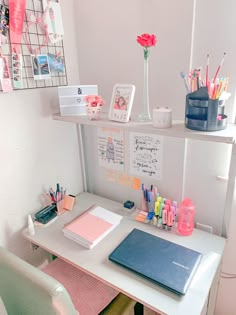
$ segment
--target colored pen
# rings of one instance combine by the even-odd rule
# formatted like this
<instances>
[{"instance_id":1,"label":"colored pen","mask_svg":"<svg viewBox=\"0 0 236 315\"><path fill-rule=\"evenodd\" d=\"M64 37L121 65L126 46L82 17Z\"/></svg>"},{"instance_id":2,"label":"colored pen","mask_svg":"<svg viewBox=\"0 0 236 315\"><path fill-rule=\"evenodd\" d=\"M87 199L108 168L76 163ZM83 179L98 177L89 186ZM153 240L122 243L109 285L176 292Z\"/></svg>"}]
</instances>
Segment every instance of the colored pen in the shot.
<instances>
[{"instance_id":1,"label":"colored pen","mask_svg":"<svg viewBox=\"0 0 236 315\"><path fill-rule=\"evenodd\" d=\"M223 55L223 57L220 64L217 69L217 70L213 79L213 83L215 83L216 79L223 64L226 53L226 51Z\"/></svg>"},{"instance_id":2,"label":"colored pen","mask_svg":"<svg viewBox=\"0 0 236 315\"><path fill-rule=\"evenodd\" d=\"M146 189L144 184L142 184L142 187L141 185L143 193L142 196L142 210L147 211L146 204Z\"/></svg>"},{"instance_id":3,"label":"colored pen","mask_svg":"<svg viewBox=\"0 0 236 315\"><path fill-rule=\"evenodd\" d=\"M208 80L209 76L209 56L210 58L209 54L207 54L207 58L206 73L206 83L205 84L208 88L209 82L208 84L209 78Z\"/></svg>"}]
</instances>

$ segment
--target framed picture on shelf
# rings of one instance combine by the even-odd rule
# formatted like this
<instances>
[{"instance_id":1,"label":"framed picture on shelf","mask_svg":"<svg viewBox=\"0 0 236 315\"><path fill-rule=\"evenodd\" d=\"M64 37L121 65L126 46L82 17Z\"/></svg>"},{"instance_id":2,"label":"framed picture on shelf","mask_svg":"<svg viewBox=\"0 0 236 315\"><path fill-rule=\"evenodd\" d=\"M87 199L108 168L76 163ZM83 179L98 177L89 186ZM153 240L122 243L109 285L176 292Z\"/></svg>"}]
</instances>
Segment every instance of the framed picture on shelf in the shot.
<instances>
[{"instance_id":1,"label":"framed picture on shelf","mask_svg":"<svg viewBox=\"0 0 236 315\"><path fill-rule=\"evenodd\" d=\"M112 120L120 122L128 122L129 120L132 106L135 92L135 86L130 84L116 84L113 89L112 97L110 106L109 115L109 119Z\"/></svg>"}]
</instances>

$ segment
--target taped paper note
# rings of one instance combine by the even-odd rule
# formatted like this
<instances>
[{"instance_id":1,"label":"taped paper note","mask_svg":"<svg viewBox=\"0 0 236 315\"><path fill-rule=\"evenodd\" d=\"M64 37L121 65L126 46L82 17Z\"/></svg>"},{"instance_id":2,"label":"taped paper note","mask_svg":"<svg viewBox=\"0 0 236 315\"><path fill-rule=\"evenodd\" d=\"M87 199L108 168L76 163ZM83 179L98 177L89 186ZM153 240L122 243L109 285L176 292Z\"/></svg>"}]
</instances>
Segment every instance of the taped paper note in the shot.
<instances>
[{"instance_id":1,"label":"taped paper note","mask_svg":"<svg viewBox=\"0 0 236 315\"><path fill-rule=\"evenodd\" d=\"M112 170L106 170L105 174L105 178L107 181L116 182L116 172Z\"/></svg>"},{"instance_id":2,"label":"taped paper note","mask_svg":"<svg viewBox=\"0 0 236 315\"><path fill-rule=\"evenodd\" d=\"M163 140L161 136L148 134L134 133L130 133L130 173L134 175L158 179L161 179L162 155L162 144Z\"/></svg>"},{"instance_id":3,"label":"taped paper note","mask_svg":"<svg viewBox=\"0 0 236 315\"><path fill-rule=\"evenodd\" d=\"M98 149L99 165L108 168L115 170L124 171L124 136L123 132L117 129L107 128L98 128L98 136L97 141Z\"/></svg>"},{"instance_id":4,"label":"taped paper note","mask_svg":"<svg viewBox=\"0 0 236 315\"><path fill-rule=\"evenodd\" d=\"M119 174L118 177L118 184L125 186L131 186L131 177L125 174Z\"/></svg>"},{"instance_id":5,"label":"taped paper note","mask_svg":"<svg viewBox=\"0 0 236 315\"><path fill-rule=\"evenodd\" d=\"M134 177L133 180L132 184L132 188L135 190L140 190L141 188L141 179L136 177Z\"/></svg>"}]
</instances>

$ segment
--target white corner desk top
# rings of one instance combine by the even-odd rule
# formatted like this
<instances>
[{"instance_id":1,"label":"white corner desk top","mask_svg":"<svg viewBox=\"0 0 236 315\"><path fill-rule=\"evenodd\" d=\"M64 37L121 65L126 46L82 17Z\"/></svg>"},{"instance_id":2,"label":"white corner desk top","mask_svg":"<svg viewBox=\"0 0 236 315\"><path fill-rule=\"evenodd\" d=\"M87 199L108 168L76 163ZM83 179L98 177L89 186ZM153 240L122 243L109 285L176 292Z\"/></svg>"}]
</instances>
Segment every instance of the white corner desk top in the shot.
<instances>
[{"instance_id":1,"label":"white corner desk top","mask_svg":"<svg viewBox=\"0 0 236 315\"><path fill-rule=\"evenodd\" d=\"M34 236L30 236L27 229L23 230L23 235L26 239L84 271L97 278L143 304L149 308L162 314L177 315L200 315L208 296L210 289L223 255L226 239L195 229L192 235L187 237L180 236L174 231L170 232L161 230L153 226L135 221L133 217L129 215L125 216L125 211L129 212L129 210L125 210L121 204L98 196L87 193L80 193L76 199L77 200L73 210L63 214L53 223L45 228L36 227L36 232ZM202 261L195 275L185 296L181 297L142 277L108 260L108 256L113 250L134 228L137 228L160 237L200 252L204 254ZM65 237L62 231L63 225L94 204L99 205L107 209L118 213L124 216L120 225L116 228L98 244L91 250L87 249L80 245Z\"/></svg>"}]
</instances>

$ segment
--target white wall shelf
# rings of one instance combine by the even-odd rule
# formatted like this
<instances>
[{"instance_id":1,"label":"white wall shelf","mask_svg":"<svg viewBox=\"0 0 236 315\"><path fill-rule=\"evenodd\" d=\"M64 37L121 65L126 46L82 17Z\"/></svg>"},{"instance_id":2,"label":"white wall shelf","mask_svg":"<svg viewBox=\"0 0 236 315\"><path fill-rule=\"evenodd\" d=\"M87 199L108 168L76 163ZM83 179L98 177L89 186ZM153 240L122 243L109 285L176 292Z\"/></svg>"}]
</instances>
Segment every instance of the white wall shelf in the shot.
<instances>
[{"instance_id":1,"label":"white wall shelf","mask_svg":"<svg viewBox=\"0 0 236 315\"><path fill-rule=\"evenodd\" d=\"M123 130L146 133L153 133L165 136L172 137L192 139L204 141L208 141L217 142L223 143L234 144L236 139L236 124L229 124L225 130L219 131L209 132L195 131L185 128L184 121L173 121L172 128L164 129L160 129L153 127L152 122L144 123L133 121L126 123L122 123L108 120L107 115L103 115L100 120L89 120L87 116L62 116L59 114L54 114L52 119L72 123L102 127L117 128Z\"/></svg>"}]
</instances>

